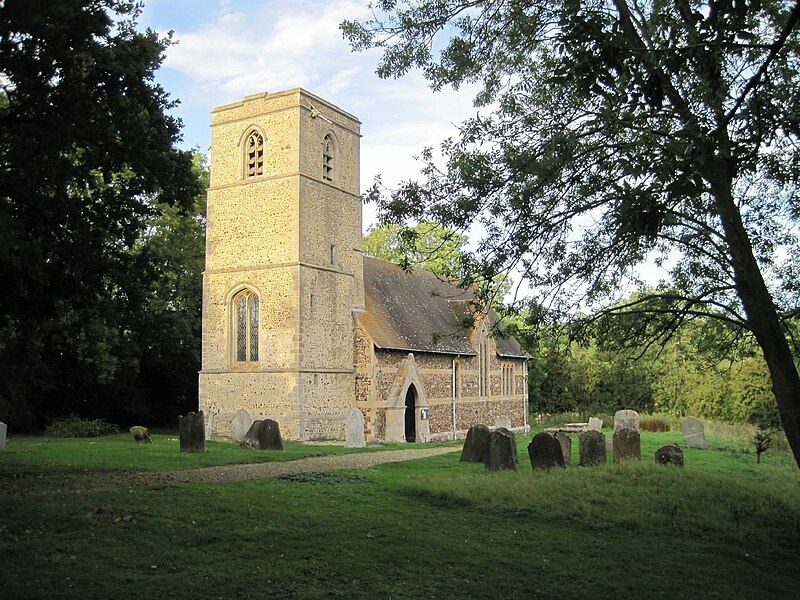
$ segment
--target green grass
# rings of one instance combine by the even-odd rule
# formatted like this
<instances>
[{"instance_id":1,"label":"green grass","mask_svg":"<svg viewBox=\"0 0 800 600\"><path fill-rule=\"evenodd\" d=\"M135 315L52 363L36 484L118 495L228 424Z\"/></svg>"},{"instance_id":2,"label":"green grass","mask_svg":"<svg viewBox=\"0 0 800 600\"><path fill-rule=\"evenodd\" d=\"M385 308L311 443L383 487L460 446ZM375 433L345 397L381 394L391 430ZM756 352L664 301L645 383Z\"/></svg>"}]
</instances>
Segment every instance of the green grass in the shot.
<instances>
[{"instance_id":1,"label":"green grass","mask_svg":"<svg viewBox=\"0 0 800 600\"><path fill-rule=\"evenodd\" d=\"M430 447L424 444L387 444L371 445L361 449L352 449L337 445L304 444L285 440L285 449L281 452L251 450L230 442L206 442L206 453L180 453L177 432L151 434L153 444L136 444L129 433L95 438L52 438L37 436L13 436L9 438L6 449L0 452L0 476L23 472L63 472L93 470L126 470L145 471L174 470L234 464L294 460L306 457L358 452L366 452L413 447Z\"/></svg>"},{"instance_id":2,"label":"green grass","mask_svg":"<svg viewBox=\"0 0 800 600\"><path fill-rule=\"evenodd\" d=\"M456 453L358 471L300 475L242 483L181 485L82 493L55 493L17 498L0 495L0 585L5 597L128 597L143 594L151 598L463 597L519 598L540 596L570 598L630 596L640 598L795 598L800 580L796 556L800 541L800 476L790 457L782 452L767 453L761 466L729 437L711 437L710 444L723 450L685 450L686 468L656 466L652 456L658 446L682 439L678 432L642 434L643 462L532 473L525 448L530 436L520 440L519 471L486 473L480 464L460 463Z\"/></svg>"}]
</instances>

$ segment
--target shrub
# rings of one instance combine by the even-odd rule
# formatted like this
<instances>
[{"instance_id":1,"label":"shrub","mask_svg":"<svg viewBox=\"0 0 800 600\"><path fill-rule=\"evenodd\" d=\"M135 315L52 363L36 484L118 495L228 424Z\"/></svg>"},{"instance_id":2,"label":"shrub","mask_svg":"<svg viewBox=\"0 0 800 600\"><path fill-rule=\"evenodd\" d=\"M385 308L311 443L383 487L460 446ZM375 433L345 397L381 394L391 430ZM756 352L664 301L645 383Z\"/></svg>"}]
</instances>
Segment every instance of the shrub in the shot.
<instances>
[{"instance_id":1,"label":"shrub","mask_svg":"<svg viewBox=\"0 0 800 600\"><path fill-rule=\"evenodd\" d=\"M54 420L46 427L45 434L50 437L64 438L87 437L97 437L119 433L119 426L107 422L103 419L88 420L72 415L70 416Z\"/></svg>"},{"instance_id":2,"label":"shrub","mask_svg":"<svg viewBox=\"0 0 800 600\"><path fill-rule=\"evenodd\" d=\"M648 418L643 418L640 426L643 431L654 432L661 432L670 431L671 428L669 423L662 419L657 417L650 417Z\"/></svg>"}]
</instances>

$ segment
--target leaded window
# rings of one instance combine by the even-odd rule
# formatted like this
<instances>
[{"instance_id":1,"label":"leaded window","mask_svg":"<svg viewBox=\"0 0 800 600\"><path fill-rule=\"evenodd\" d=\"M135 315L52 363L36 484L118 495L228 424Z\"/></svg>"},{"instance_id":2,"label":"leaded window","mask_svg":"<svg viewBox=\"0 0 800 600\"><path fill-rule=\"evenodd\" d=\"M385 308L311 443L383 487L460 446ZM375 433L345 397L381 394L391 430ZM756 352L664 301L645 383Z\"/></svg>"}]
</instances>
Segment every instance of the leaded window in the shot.
<instances>
[{"instance_id":1,"label":"leaded window","mask_svg":"<svg viewBox=\"0 0 800 600\"><path fill-rule=\"evenodd\" d=\"M258 361L259 333L259 297L253 292L249 290L244 290L236 295L233 301L234 315L234 353L236 362L251 362Z\"/></svg>"},{"instance_id":2,"label":"leaded window","mask_svg":"<svg viewBox=\"0 0 800 600\"><path fill-rule=\"evenodd\" d=\"M254 131L248 136L245 149L245 173L246 177L261 176L264 172L264 140L262 135L258 131Z\"/></svg>"},{"instance_id":3,"label":"leaded window","mask_svg":"<svg viewBox=\"0 0 800 600\"><path fill-rule=\"evenodd\" d=\"M486 341L482 336L479 342L479 394L483 397L488 396L490 392L489 385L489 355Z\"/></svg>"}]
</instances>

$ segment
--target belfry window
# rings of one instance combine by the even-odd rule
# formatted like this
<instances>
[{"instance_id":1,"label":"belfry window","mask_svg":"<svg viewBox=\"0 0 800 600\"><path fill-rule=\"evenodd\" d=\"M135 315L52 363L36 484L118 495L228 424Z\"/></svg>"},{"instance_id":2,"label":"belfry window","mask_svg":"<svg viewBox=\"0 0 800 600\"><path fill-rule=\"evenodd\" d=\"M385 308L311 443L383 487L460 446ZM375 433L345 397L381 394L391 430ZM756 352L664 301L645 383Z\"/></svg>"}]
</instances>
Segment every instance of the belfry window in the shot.
<instances>
[{"instance_id":1,"label":"belfry window","mask_svg":"<svg viewBox=\"0 0 800 600\"><path fill-rule=\"evenodd\" d=\"M258 360L259 336L259 296L249 290L243 290L233 298L233 330L234 352L236 362L253 362Z\"/></svg>"},{"instance_id":2,"label":"belfry window","mask_svg":"<svg viewBox=\"0 0 800 600\"><path fill-rule=\"evenodd\" d=\"M245 177L261 176L264 172L264 137L257 131L252 131L247 139L245 149Z\"/></svg>"},{"instance_id":3,"label":"belfry window","mask_svg":"<svg viewBox=\"0 0 800 600\"><path fill-rule=\"evenodd\" d=\"M323 144L323 179L332 183L334 174L335 152L335 146L333 138L331 134L327 134L324 139Z\"/></svg>"}]
</instances>

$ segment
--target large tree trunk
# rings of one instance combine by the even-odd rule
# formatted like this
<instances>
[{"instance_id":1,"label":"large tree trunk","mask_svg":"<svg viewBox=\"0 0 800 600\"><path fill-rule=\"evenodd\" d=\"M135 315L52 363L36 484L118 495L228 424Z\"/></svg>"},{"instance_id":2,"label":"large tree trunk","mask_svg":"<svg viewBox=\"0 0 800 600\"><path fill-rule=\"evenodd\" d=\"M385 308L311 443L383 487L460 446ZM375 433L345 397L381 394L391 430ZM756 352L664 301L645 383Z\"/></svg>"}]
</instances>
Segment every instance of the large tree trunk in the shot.
<instances>
[{"instance_id":1,"label":"large tree trunk","mask_svg":"<svg viewBox=\"0 0 800 600\"><path fill-rule=\"evenodd\" d=\"M732 193L732 166L729 162L723 173L712 181L712 188L716 201L733 267L735 285L749 324L763 352L771 377L772 386L784 430L796 461L800 468L800 377L775 306L754 255L751 243Z\"/></svg>"}]
</instances>

